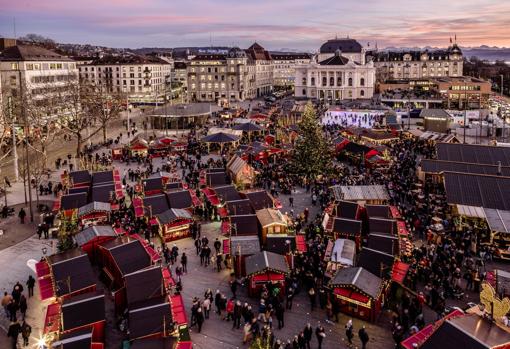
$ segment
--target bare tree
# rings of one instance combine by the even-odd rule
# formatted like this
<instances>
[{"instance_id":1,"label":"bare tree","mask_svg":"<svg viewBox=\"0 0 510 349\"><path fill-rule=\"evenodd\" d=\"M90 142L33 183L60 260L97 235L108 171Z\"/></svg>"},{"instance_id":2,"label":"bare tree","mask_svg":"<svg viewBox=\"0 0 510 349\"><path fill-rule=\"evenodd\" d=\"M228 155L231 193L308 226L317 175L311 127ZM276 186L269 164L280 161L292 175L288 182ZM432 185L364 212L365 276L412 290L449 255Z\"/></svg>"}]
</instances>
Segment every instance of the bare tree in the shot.
<instances>
[{"instance_id":1,"label":"bare tree","mask_svg":"<svg viewBox=\"0 0 510 349\"><path fill-rule=\"evenodd\" d=\"M102 86L89 86L92 96L90 100L90 111L93 115L94 119L102 130L103 134L103 141L107 142L107 129L111 121L119 118L121 112L124 108L124 103L126 99L125 95L119 92L108 93Z\"/></svg>"}]
</instances>

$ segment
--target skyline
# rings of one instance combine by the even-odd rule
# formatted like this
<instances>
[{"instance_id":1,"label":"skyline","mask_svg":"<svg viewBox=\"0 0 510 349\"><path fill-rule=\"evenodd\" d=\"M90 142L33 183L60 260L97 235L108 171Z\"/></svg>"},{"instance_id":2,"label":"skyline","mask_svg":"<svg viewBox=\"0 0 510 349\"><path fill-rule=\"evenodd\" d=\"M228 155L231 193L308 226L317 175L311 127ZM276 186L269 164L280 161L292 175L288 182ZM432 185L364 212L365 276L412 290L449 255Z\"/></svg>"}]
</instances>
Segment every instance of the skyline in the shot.
<instances>
[{"instance_id":1,"label":"skyline","mask_svg":"<svg viewBox=\"0 0 510 349\"><path fill-rule=\"evenodd\" d=\"M330 3L326 1L282 0L276 3L266 0L256 2L227 0L206 0L183 2L156 0L137 1L133 0L90 0L83 5L84 1L49 0L44 2L31 0L15 2L7 0L0 0L0 5L3 10L0 16L0 36L12 37L14 33L14 17L16 22L16 33L18 37L31 33L43 35L62 43L77 43L121 48L199 46L232 46L247 47L256 41L269 50L287 48L310 51L317 49L323 42L336 36L354 38L364 45L384 47L391 46L430 46L445 47L449 45L449 40L456 35L458 44L462 46L489 46L510 47L508 28L510 13L510 2L491 0L412 1L394 0L357 2L353 0Z\"/></svg>"}]
</instances>

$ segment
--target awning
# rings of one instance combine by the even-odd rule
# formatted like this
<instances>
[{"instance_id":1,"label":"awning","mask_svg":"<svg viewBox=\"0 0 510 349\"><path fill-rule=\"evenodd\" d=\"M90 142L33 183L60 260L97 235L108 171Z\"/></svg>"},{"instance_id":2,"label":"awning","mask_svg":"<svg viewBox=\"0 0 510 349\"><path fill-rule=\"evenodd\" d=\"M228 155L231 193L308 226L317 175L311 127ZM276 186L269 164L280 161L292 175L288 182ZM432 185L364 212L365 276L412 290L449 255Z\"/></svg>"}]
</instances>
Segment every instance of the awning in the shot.
<instances>
[{"instance_id":1,"label":"awning","mask_svg":"<svg viewBox=\"0 0 510 349\"><path fill-rule=\"evenodd\" d=\"M409 233L406 226L405 221L397 221L397 225L398 235L404 237L408 237L409 235Z\"/></svg>"},{"instance_id":2,"label":"awning","mask_svg":"<svg viewBox=\"0 0 510 349\"><path fill-rule=\"evenodd\" d=\"M55 333L60 331L61 309L61 304L57 302L48 305L45 318L43 333L46 334L51 333Z\"/></svg>"},{"instance_id":3,"label":"awning","mask_svg":"<svg viewBox=\"0 0 510 349\"><path fill-rule=\"evenodd\" d=\"M352 290L344 288L338 288L338 287L334 289L334 294L338 296L339 296L347 301L351 301L354 303L362 303L359 305L363 305L365 306L369 305L370 299L370 298L366 296Z\"/></svg>"},{"instance_id":4,"label":"awning","mask_svg":"<svg viewBox=\"0 0 510 349\"><path fill-rule=\"evenodd\" d=\"M420 331L415 334L412 336L401 342L401 346L406 349L415 349L413 346L415 343L419 345L423 344L428 337L432 334L434 329L432 324L429 324Z\"/></svg>"},{"instance_id":5,"label":"awning","mask_svg":"<svg viewBox=\"0 0 510 349\"><path fill-rule=\"evenodd\" d=\"M185 342L178 342L176 348L177 349L191 349L193 346L192 342L188 341L183 341Z\"/></svg>"},{"instance_id":6,"label":"awning","mask_svg":"<svg viewBox=\"0 0 510 349\"><path fill-rule=\"evenodd\" d=\"M51 276L51 272L48 264L46 260L42 260L35 265L37 281L39 287L41 300L43 300L54 297L55 295Z\"/></svg>"},{"instance_id":7,"label":"awning","mask_svg":"<svg viewBox=\"0 0 510 349\"><path fill-rule=\"evenodd\" d=\"M252 280L255 282L274 281L283 281L285 280L285 276L284 274L272 273L263 273L261 274L260 274L252 276Z\"/></svg>"},{"instance_id":8,"label":"awning","mask_svg":"<svg viewBox=\"0 0 510 349\"><path fill-rule=\"evenodd\" d=\"M171 306L172 316L173 321L178 325L182 325L187 324L187 318L185 309L182 297L181 295L175 295L169 297L170 302Z\"/></svg>"},{"instance_id":9,"label":"awning","mask_svg":"<svg viewBox=\"0 0 510 349\"><path fill-rule=\"evenodd\" d=\"M202 191L209 201L213 206L217 206L221 203L220 202L214 190L213 190L209 188L203 188Z\"/></svg>"},{"instance_id":10,"label":"awning","mask_svg":"<svg viewBox=\"0 0 510 349\"><path fill-rule=\"evenodd\" d=\"M486 217L483 207L472 206L464 205L457 204L457 210L459 215L467 217L478 218L485 219Z\"/></svg>"},{"instance_id":11,"label":"awning","mask_svg":"<svg viewBox=\"0 0 510 349\"><path fill-rule=\"evenodd\" d=\"M227 220L223 220L221 224L221 232L224 234L229 234L230 232L230 222Z\"/></svg>"},{"instance_id":12,"label":"awning","mask_svg":"<svg viewBox=\"0 0 510 349\"><path fill-rule=\"evenodd\" d=\"M407 264L400 261L396 261L393 265L391 277L392 280L399 283L402 283L406 276L410 266Z\"/></svg>"},{"instance_id":13,"label":"awning","mask_svg":"<svg viewBox=\"0 0 510 349\"><path fill-rule=\"evenodd\" d=\"M396 219L400 219L402 218L400 212L396 206L390 206L390 210L392 217L392 218Z\"/></svg>"},{"instance_id":14,"label":"awning","mask_svg":"<svg viewBox=\"0 0 510 349\"><path fill-rule=\"evenodd\" d=\"M303 253L307 251L307 247L304 235L296 235L296 245L297 251L301 252Z\"/></svg>"}]
</instances>

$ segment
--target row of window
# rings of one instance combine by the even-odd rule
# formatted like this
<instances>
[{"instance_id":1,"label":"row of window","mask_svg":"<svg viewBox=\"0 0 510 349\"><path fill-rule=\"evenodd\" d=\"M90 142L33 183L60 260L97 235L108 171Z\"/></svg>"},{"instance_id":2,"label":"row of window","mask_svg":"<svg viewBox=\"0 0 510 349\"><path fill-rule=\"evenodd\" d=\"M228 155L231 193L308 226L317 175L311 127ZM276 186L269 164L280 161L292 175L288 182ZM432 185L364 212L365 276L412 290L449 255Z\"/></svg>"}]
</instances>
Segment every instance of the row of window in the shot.
<instances>
[{"instance_id":1,"label":"row of window","mask_svg":"<svg viewBox=\"0 0 510 349\"><path fill-rule=\"evenodd\" d=\"M343 86L341 77L337 77L336 81L336 85L335 84L335 78L330 76L329 81L329 86L337 86ZM328 86L328 81L327 77L322 77L322 85L320 86ZM349 87L353 87L353 79L349 77L347 83ZM359 86L365 86L365 80L364 78L360 78ZM302 80L302 84L307 86L307 79L305 76ZM315 77L311 77L311 86L315 86Z\"/></svg>"},{"instance_id":2,"label":"row of window","mask_svg":"<svg viewBox=\"0 0 510 349\"><path fill-rule=\"evenodd\" d=\"M31 77L31 82L34 83L46 83L63 82L76 80L76 76L72 74L67 74L63 75L59 75L39 76L35 76Z\"/></svg>"},{"instance_id":3,"label":"row of window","mask_svg":"<svg viewBox=\"0 0 510 349\"><path fill-rule=\"evenodd\" d=\"M48 70L69 69L75 69L76 66L75 63L67 63L61 62L63 63L25 63L25 69L30 71L35 70ZM12 63L11 64L11 69L14 70L18 70L20 67L18 62L14 62Z\"/></svg>"},{"instance_id":4,"label":"row of window","mask_svg":"<svg viewBox=\"0 0 510 349\"><path fill-rule=\"evenodd\" d=\"M323 91L319 91L319 98L325 98L325 96L330 99L334 97L333 96L332 94L327 94ZM332 93L334 93L335 99L341 99L341 96L340 91L332 91ZM347 94L348 98L352 98L353 96L353 91L348 89ZM364 90L360 90L360 97L364 97L365 96L365 92ZM302 95L306 97L307 93L306 89L302 89ZM311 93L312 97L316 97L316 95L315 90L312 90Z\"/></svg>"}]
</instances>

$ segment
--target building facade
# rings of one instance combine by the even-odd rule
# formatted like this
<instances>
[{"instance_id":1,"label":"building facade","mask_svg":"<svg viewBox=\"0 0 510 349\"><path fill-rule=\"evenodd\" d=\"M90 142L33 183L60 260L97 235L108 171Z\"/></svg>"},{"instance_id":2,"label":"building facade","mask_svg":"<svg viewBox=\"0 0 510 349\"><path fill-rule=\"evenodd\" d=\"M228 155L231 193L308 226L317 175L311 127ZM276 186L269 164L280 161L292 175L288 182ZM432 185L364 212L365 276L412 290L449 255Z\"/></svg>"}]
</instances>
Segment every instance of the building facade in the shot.
<instances>
[{"instance_id":1,"label":"building facade","mask_svg":"<svg viewBox=\"0 0 510 349\"><path fill-rule=\"evenodd\" d=\"M246 51L247 56L251 59L255 68L255 79L256 97L258 97L269 94L272 92L274 84L273 61L270 53L257 43L252 44Z\"/></svg>"},{"instance_id":2,"label":"building facade","mask_svg":"<svg viewBox=\"0 0 510 349\"><path fill-rule=\"evenodd\" d=\"M359 42L353 39L347 38L334 38L336 39L329 40L321 45L317 58L318 62L323 61L334 56L336 52L340 51L342 55L347 58L351 61L355 63L361 64L365 64L365 50Z\"/></svg>"},{"instance_id":3,"label":"building facade","mask_svg":"<svg viewBox=\"0 0 510 349\"><path fill-rule=\"evenodd\" d=\"M37 107L38 106L44 107L44 113L50 118L57 115L61 106L57 105L53 105L52 100L58 95L64 94L69 87L69 83L78 83L78 71L75 62L69 58L56 53L50 50L32 45L14 45L6 47L1 51L0 58L0 80L2 99L11 97L16 98L22 95Z\"/></svg>"},{"instance_id":4,"label":"building facade","mask_svg":"<svg viewBox=\"0 0 510 349\"><path fill-rule=\"evenodd\" d=\"M463 57L462 52L456 43L444 50L440 50L430 51L426 50L422 51L370 51L366 53L366 59L373 61L377 71L377 81L382 82L389 80L400 79L415 79L430 78L453 77L459 77L463 75Z\"/></svg>"},{"instance_id":5,"label":"building facade","mask_svg":"<svg viewBox=\"0 0 510 349\"><path fill-rule=\"evenodd\" d=\"M172 64L154 56L106 56L85 64L83 64L78 67L80 78L96 86L103 86L107 92L119 92L126 93L129 97L130 102L137 103L160 101L162 102L165 98L167 81L170 77Z\"/></svg>"},{"instance_id":6,"label":"building facade","mask_svg":"<svg viewBox=\"0 0 510 349\"><path fill-rule=\"evenodd\" d=\"M287 87L294 86L295 74L295 68L302 65L309 64L311 61L312 55L305 53L270 53L273 61L273 82L275 87Z\"/></svg>"},{"instance_id":7,"label":"building facade","mask_svg":"<svg viewBox=\"0 0 510 349\"><path fill-rule=\"evenodd\" d=\"M343 55L343 52L338 49L332 56L327 51L322 45L320 52L312 63L295 68L295 96L299 98L305 98L318 99L328 103L334 103L343 100L368 99L373 98L375 82L375 68L373 62L369 62L365 64L354 61ZM353 52L349 55L355 59L360 59L361 49L359 53ZM328 57L323 60L319 57Z\"/></svg>"}]
</instances>

